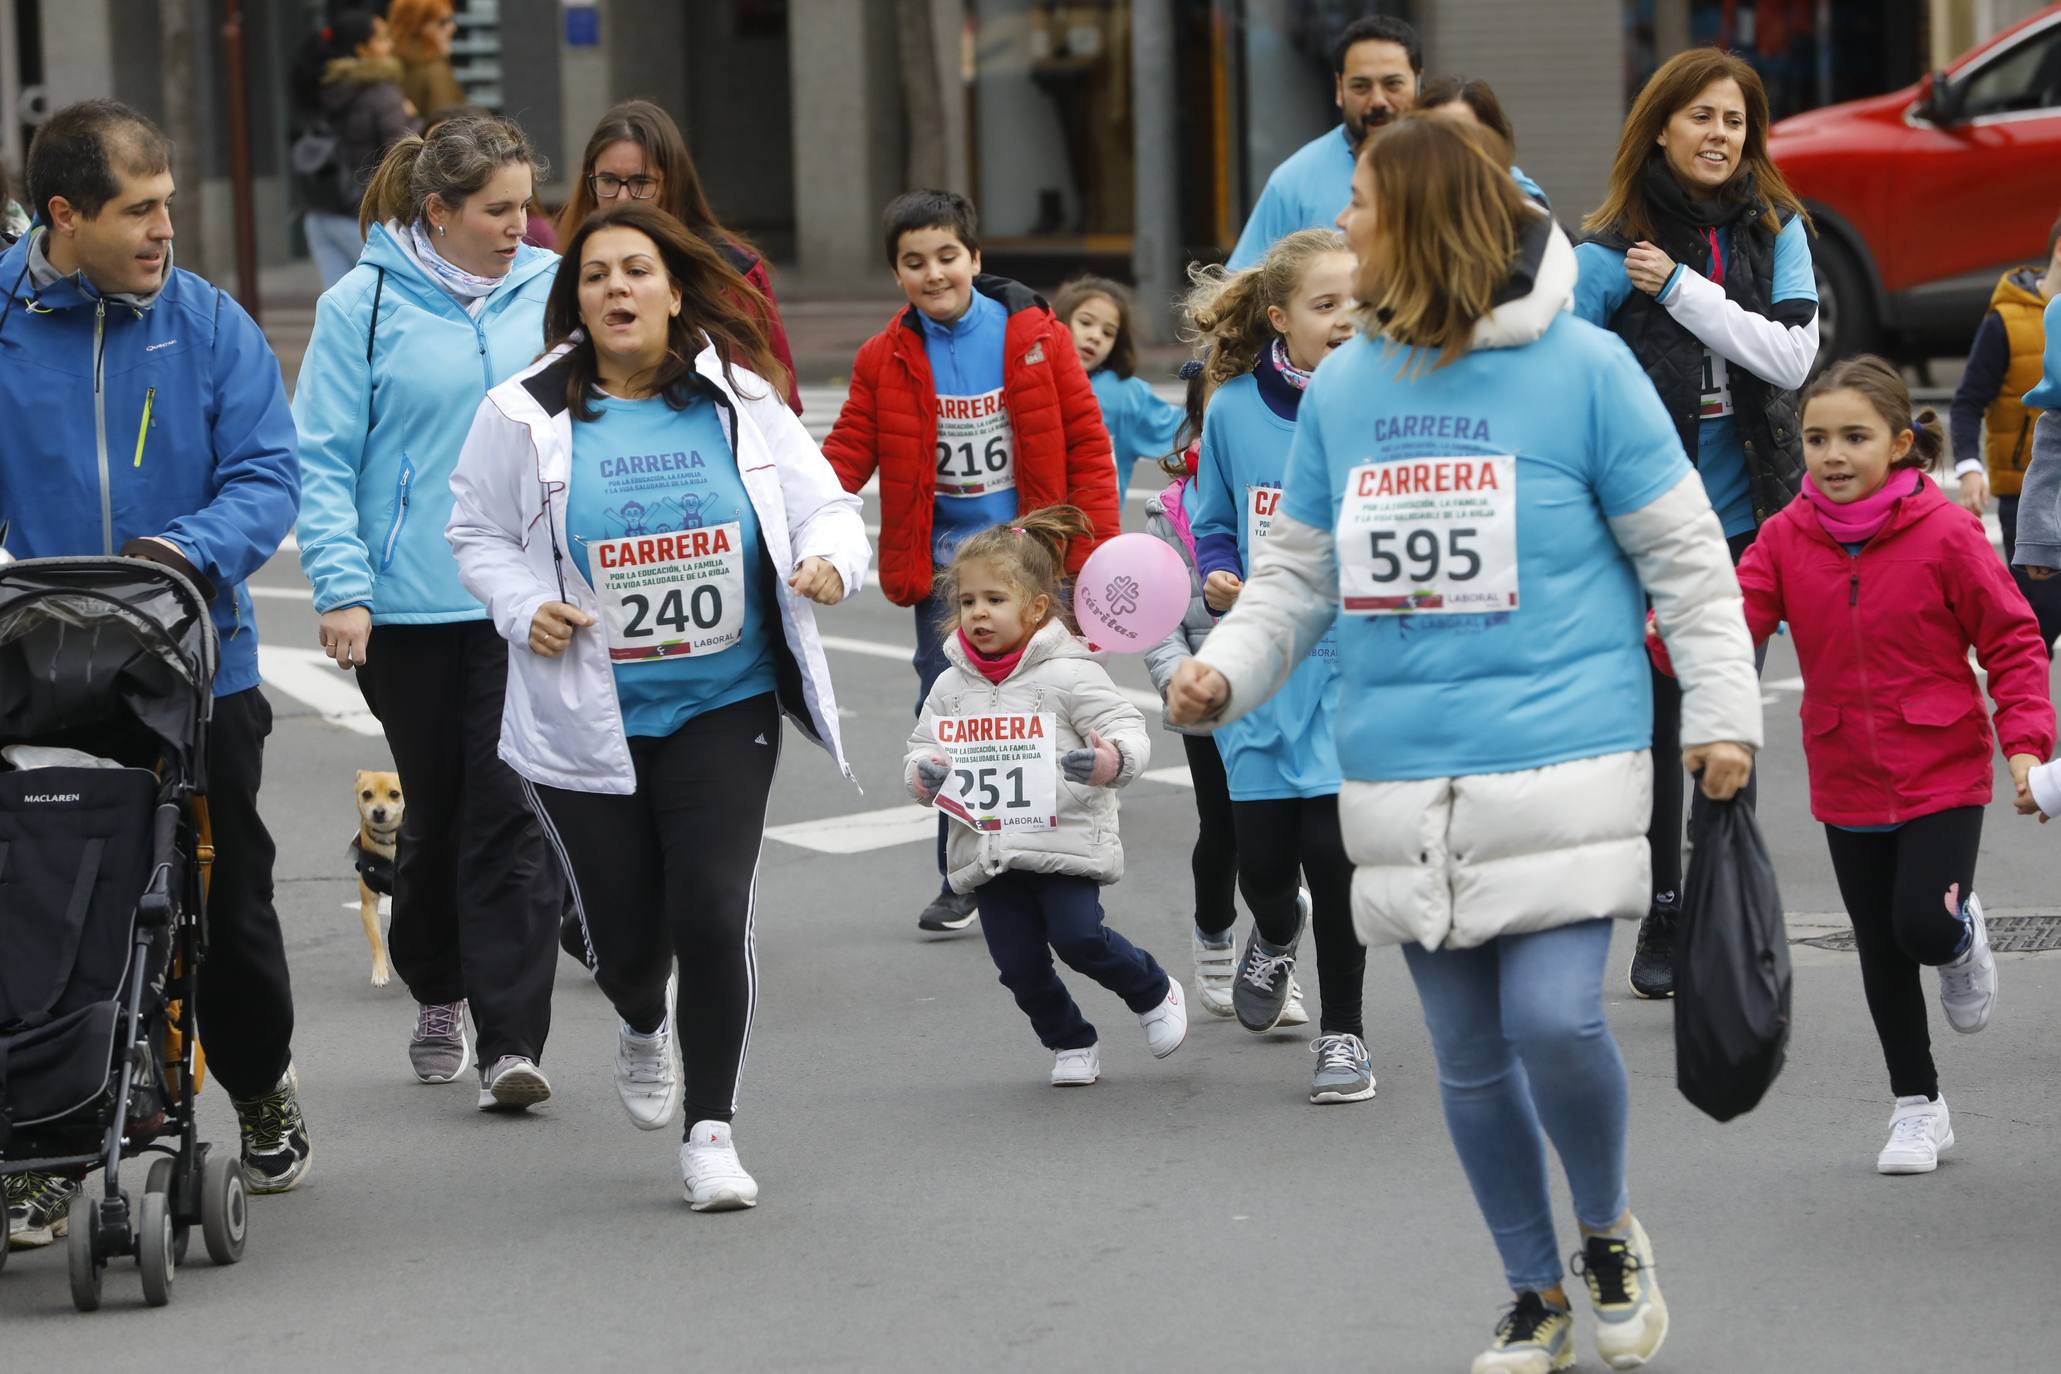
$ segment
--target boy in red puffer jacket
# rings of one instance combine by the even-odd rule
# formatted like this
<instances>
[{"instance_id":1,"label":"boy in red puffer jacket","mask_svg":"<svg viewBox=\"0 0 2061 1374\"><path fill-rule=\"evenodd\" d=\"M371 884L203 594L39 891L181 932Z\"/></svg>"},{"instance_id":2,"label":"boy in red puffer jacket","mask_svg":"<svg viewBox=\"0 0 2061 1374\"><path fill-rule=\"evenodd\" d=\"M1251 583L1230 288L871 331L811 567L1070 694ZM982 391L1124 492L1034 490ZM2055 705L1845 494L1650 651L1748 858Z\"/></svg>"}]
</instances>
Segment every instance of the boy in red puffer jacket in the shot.
<instances>
[{"instance_id":1,"label":"boy in red puffer jacket","mask_svg":"<svg viewBox=\"0 0 2061 1374\"><path fill-rule=\"evenodd\" d=\"M1992 733L1967 653L1972 646L1985 669L2022 815L2035 810L2026 779L2055 746L2055 715L2047 693L2048 661L2032 610L1990 548L1978 518L1951 502L1923 475L1945 446L1934 414L1916 416L1901 375L1882 358L1862 357L1832 365L1806 395L1802 423L1807 476L1801 496L1765 525L1737 569L1751 631L1762 642L1786 619L1793 634L1805 686L1801 711L1813 814L1825 824L1833 867L1853 925L1865 991L1896 1094L1890 1137L1876 1163L1882 1174L1928 1173L1955 1138L1932 1060L1919 966L1939 968L1941 1009L1953 1030L1971 1034L1986 1026L1997 999L1997 976L1973 879L1984 808L1992 796Z\"/></svg>"},{"instance_id":2,"label":"boy in red puffer jacket","mask_svg":"<svg viewBox=\"0 0 2061 1374\"><path fill-rule=\"evenodd\" d=\"M895 198L883 215L886 259L910 305L860 348L854 363L848 397L822 449L848 491L858 492L878 469L881 501L880 582L890 602L915 608L917 711L947 664L941 647L943 607L932 594L936 576L966 537L1030 510L1064 504L1085 512L1094 533L1068 547L1065 572L1075 575L1097 543L1118 533L1120 508L1108 433L1068 328L1033 291L1009 279L982 274L975 210L962 195L921 189ZM942 888L918 918L922 930L961 931L975 918L974 899L943 886L947 821L940 816L937 855Z\"/></svg>"}]
</instances>

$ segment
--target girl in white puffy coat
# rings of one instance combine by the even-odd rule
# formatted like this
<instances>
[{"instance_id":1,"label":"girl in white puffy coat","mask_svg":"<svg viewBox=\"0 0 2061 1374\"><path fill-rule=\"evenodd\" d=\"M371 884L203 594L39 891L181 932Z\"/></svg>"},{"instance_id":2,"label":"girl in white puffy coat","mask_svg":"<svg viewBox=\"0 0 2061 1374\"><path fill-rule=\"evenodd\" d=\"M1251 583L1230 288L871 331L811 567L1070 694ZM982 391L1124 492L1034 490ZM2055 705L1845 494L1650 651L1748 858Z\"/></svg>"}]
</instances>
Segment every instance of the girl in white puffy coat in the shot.
<instances>
[{"instance_id":1,"label":"girl in white puffy coat","mask_svg":"<svg viewBox=\"0 0 2061 1374\"><path fill-rule=\"evenodd\" d=\"M1064 506L1035 511L966 540L941 580L941 599L957 610L942 647L950 665L932 687L909 742L904 778L912 796L955 817L947 849L948 882L957 893L980 891L981 927L1001 978L1054 1058L1054 1086L1090 1085L1100 1076L1099 1037L1056 974L1052 955L1116 993L1137 1014L1155 1058L1173 1054L1186 1036L1186 1008L1181 990L1152 956L1104 925L1098 887L1122 878L1123 857L1114 789L1134 780L1150 756L1146 722L1058 615L1065 548L1089 528L1080 511Z\"/></svg>"}]
</instances>

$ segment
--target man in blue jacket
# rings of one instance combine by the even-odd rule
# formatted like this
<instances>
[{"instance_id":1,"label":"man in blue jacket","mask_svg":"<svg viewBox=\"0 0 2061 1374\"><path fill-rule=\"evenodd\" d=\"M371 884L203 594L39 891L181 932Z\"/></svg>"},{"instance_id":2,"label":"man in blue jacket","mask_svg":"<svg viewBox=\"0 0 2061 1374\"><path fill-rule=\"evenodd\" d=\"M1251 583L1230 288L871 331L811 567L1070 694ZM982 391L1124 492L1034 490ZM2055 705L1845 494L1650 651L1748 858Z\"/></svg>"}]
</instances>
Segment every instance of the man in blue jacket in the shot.
<instances>
[{"instance_id":1,"label":"man in blue jacket","mask_svg":"<svg viewBox=\"0 0 2061 1374\"><path fill-rule=\"evenodd\" d=\"M1423 65L1421 40L1412 25L1394 17L1378 16L1355 20L1340 32L1330 48L1335 81L1334 97L1343 124L1318 136L1279 165L1270 176L1227 263L1234 272L1256 265L1276 241L1301 229L1331 227L1350 200L1355 160L1367 134L1414 109L1421 84Z\"/></svg>"},{"instance_id":2,"label":"man in blue jacket","mask_svg":"<svg viewBox=\"0 0 2061 1374\"><path fill-rule=\"evenodd\" d=\"M236 1106L250 1191L285 1192L305 1177L310 1147L291 1068L293 1001L273 892L274 845L257 808L264 742L273 718L260 688L256 628L245 580L271 557L293 525L298 501L296 434L275 356L257 325L229 295L172 264L170 143L149 120L117 102L97 99L61 109L38 131L26 173L37 228L0 257L0 520L8 521L7 550L17 557L116 555L149 559L178 570L209 600L222 645L206 764L216 853L209 903L210 951L199 978L200 1034L210 1068ZM70 1185L51 1181L35 1197L10 1197L10 1232L56 1234L51 1206Z\"/></svg>"}]
</instances>

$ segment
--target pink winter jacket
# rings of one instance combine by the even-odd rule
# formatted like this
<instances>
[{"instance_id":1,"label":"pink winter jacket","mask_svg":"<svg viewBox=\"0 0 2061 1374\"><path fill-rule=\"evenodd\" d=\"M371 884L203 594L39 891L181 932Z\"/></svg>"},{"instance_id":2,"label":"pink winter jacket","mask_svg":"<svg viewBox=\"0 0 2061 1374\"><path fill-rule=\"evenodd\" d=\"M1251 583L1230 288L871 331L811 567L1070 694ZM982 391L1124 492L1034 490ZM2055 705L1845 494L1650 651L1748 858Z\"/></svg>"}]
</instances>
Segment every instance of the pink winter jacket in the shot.
<instances>
[{"instance_id":1,"label":"pink winter jacket","mask_svg":"<svg viewBox=\"0 0 2061 1374\"><path fill-rule=\"evenodd\" d=\"M1986 804L1992 796L1991 728L1967 653L1972 646L1986 671L2004 753L2049 757L2055 742L2055 716L2047 691L2049 665L2036 620L1975 516L1946 499L1931 481L1920 481L1914 493L1899 500L1886 526L1854 555L1825 531L1809 502L1798 498L1765 524L1737 570L1754 641L1766 641L1785 619L1791 627L1805 685L1801 711L1814 817L1835 826L1896 824L1954 807Z\"/></svg>"}]
</instances>

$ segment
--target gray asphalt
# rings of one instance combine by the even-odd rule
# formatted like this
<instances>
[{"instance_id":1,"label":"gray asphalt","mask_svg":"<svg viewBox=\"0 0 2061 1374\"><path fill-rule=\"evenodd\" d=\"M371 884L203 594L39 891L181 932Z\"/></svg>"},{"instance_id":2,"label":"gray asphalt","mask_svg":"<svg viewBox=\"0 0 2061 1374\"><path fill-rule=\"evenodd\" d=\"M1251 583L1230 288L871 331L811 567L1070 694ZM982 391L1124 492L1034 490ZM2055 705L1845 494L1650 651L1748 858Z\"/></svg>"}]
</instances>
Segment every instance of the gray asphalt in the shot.
<instances>
[{"instance_id":1,"label":"gray asphalt","mask_svg":"<svg viewBox=\"0 0 2061 1374\"><path fill-rule=\"evenodd\" d=\"M112 1268L100 1314L71 1311L62 1248L14 1255L0 1281L0 1369L84 1371L168 1362L178 1368L544 1370L687 1366L764 1370L1464 1370L1498 1316L1501 1272L1443 1129L1428 1042L1398 954L1371 957L1366 1011L1380 1094L1369 1104L1310 1107L1305 1041L1199 1018L1177 1056L1153 1062L1127 1010L1099 989L1071 981L1104 1035L1105 1081L1088 1090L1050 1090L1046 1056L999 985L978 937L919 940L913 917L932 884L929 847L912 844L840 856L769 843L761 891L762 998L736 1138L764 1193L754 1212L695 1216L680 1202L673 1135L632 1130L609 1085L614 1020L581 969L562 962L546 1068L556 1089L550 1106L517 1120L478 1114L468 1085L416 1086L403 1059L413 1009L401 984L372 989L346 856L353 770L384 764L385 749L279 692L264 803L280 843L279 894L299 1006L298 1065L317 1158L298 1193L254 1200L246 1262L216 1270L195 1243L168 1310L145 1310L130 1266ZM1675 1325L1657 1370L1869 1371L1907 1366L2018 1370L2053 1366L2043 1318L2061 1271L2055 1155L2061 966L2054 955L2001 957L2001 1009L1987 1033L1937 1046L1960 1143L1935 1176L1886 1180L1872 1172L1891 1102L1850 955L1798 947L1795 1037L1786 1073L1758 1111L1725 1127L1703 1118L1673 1090L1670 1011L1622 992L1631 929L1620 927L1608 1012L1633 1074L1633 1204L1654 1238ZM905 663L846 651L832 656L862 798L792 734L772 807L775 825L893 806L914 681ZM1145 782L1123 799L1129 877L1106 895L1112 922L1186 976L1188 792ZM1793 691L1772 691L1761 809L1799 939L1841 923L1822 838L1806 809ZM2050 911L2055 831L2040 829L1993 805L1978 883L1992 911ZM825 619L830 633L899 647L909 618L869 589ZM289 599L266 598L258 618L271 644L312 646L312 615ZM210 1090L204 1115L213 1139L235 1140L227 1103ZM271 588L301 586L290 553L260 577ZM1793 657L1778 643L1766 679L1794 677ZM1160 735L1153 766L1180 764L1178 743ZM1582 1368L1600 1370L1582 1317Z\"/></svg>"}]
</instances>

